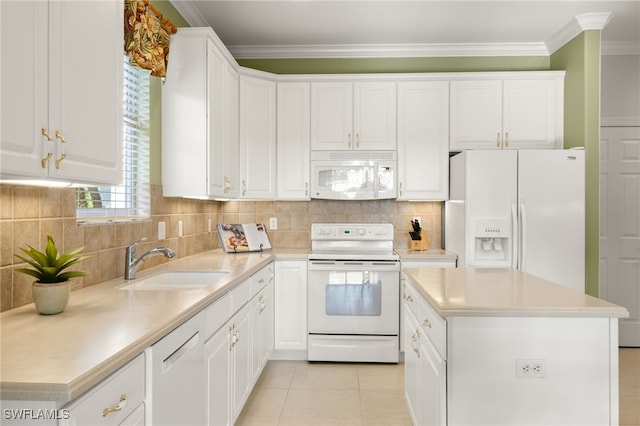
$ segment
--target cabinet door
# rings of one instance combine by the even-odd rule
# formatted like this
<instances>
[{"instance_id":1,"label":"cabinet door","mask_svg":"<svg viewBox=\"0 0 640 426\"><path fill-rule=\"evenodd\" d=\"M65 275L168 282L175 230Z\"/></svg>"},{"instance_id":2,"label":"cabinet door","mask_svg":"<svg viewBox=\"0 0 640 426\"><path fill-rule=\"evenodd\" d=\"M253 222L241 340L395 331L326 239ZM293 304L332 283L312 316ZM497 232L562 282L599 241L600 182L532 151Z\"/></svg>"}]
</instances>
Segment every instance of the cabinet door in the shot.
<instances>
[{"instance_id":1,"label":"cabinet door","mask_svg":"<svg viewBox=\"0 0 640 426\"><path fill-rule=\"evenodd\" d=\"M133 413L132 413L125 419L123 421L119 426L145 426L145 407L144 403L138 406Z\"/></svg>"},{"instance_id":2,"label":"cabinet door","mask_svg":"<svg viewBox=\"0 0 640 426\"><path fill-rule=\"evenodd\" d=\"M421 410L422 404L419 393L419 365L420 361L419 342L419 323L409 306L405 306L404 313L402 320L404 324L404 332L403 336L404 344L404 366L405 388L405 398L413 424L418 425L424 424L421 420Z\"/></svg>"},{"instance_id":3,"label":"cabinet door","mask_svg":"<svg viewBox=\"0 0 640 426\"><path fill-rule=\"evenodd\" d=\"M230 421L231 381L231 357L230 336L230 323L224 326L205 343L206 383L206 401L207 425L229 425L233 423Z\"/></svg>"},{"instance_id":4,"label":"cabinet door","mask_svg":"<svg viewBox=\"0 0 640 426\"><path fill-rule=\"evenodd\" d=\"M276 272L275 279L275 349L283 351L306 351L307 345L307 261L275 261L275 268Z\"/></svg>"},{"instance_id":5,"label":"cabinet door","mask_svg":"<svg viewBox=\"0 0 640 426\"><path fill-rule=\"evenodd\" d=\"M251 383L255 384L268 360L270 353L273 348L274 332L274 311L273 288L273 284L271 281L251 302L251 322L252 326L251 330L252 338L252 355L251 359L252 365L252 379Z\"/></svg>"},{"instance_id":6,"label":"cabinet door","mask_svg":"<svg viewBox=\"0 0 640 426\"><path fill-rule=\"evenodd\" d=\"M48 3L41 1L1 1L0 6L0 50L2 69L0 75L2 92L0 110L0 149L1 177L8 178L18 176L38 178L46 177L48 173L48 165L42 166L42 160L50 152L53 156L54 142L43 136L41 128L50 133L48 125L47 85L48 69Z\"/></svg>"},{"instance_id":7,"label":"cabinet door","mask_svg":"<svg viewBox=\"0 0 640 426\"><path fill-rule=\"evenodd\" d=\"M309 182L310 176L310 83L278 83L277 92L277 199L310 200Z\"/></svg>"},{"instance_id":8,"label":"cabinet door","mask_svg":"<svg viewBox=\"0 0 640 426\"><path fill-rule=\"evenodd\" d=\"M225 126L224 134L225 138L222 159L224 163L225 183L227 190L225 194L230 198L237 198L240 190L239 167L239 79L239 74L228 62L224 69L225 74L224 91L225 104L226 106L222 119Z\"/></svg>"},{"instance_id":9,"label":"cabinet door","mask_svg":"<svg viewBox=\"0 0 640 426\"><path fill-rule=\"evenodd\" d=\"M232 198L237 196L239 184L238 179L238 151L238 106L239 76L235 69L226 60L220 51L209 40L208 45L208 101L210 106L208 120L209 141L210 145L208 151L209 161L208 171L209 191L208 195L212 197Z\"/></svg>"},{"instance_id":10,"label":"cabinet door","mask_svg":"<svg viewBox=\"0 0 640 426\"><path fill-rule=\"evenodd\" d=\"M231 411L233 424L236 421L250 393L252 384L251 375L251 351L250 308L249 303L237 312L231 320L232 326L232 333L231 340L233 347L231 351L232 362L231 376L232 388Z\"/></svg>"},{"instance_id":11,"label":"cabinet door","mask_svg":"<svg viewBox=\"0 0 640 426\"><path fill-rule=\"evenodd\" d=\"M240 76L240 198L259 199L274 199L276 194L276 176L275 167L276 163L275 100L275 82L247 76Z\"/></svg>"},{"instance_id":12,"label":"cabinet door","mask_svg":"<svg viewBox=\"0 0 640 426\"><path fill-rule=\"evenodd\" d=\"M449 83L445 81L431 81L427 82L398 82L398 150L399 200L448 200L449 128Z\"/></svg>"},{"instance_id":13,"label":"cabinet door","mask_svg":"<svg viewBox=\"0 0 640 426\"><path fill-rule=\"evenodd\" d=\"M556 97L556 80L546 79L538 80L505 80L503 84L503 130L504 136L503 147L510 149L528 149L532 148L553 149L562 147L562 118L557 115L563 113L556 110L559 108Z\"/></svg>"},{"instance_id":14,"label":"cabinet door","mask_svg":"<svg viewBox=\"0 0 640 426\"><path fill-rule=\"evenodd\" d=\"M367 83L354 83L354 106L353 111L354 119L353 140L352 145L353 149L368 150L396 150L396 82L367 82Z\"/></svg>"},{"instance_id":15,"label":"cabinet door","mask_svg":"<svg viewBox=\"0 0 640 426\"><path fill-rule=\"evenodd\" d=\"M428 338L423 334L420 339L419 374L419 392L421 404L420 411L420 415L422 420L420 424L431 425L446 425L446 362L440 357Z\"/></svg>"},{"instance_id":16,"label":"cabinet door","mask_svg":"<svg viewBox=\"0 0 640 426\"><path fill-rule=\"evenodd\" d=\"M122 38L123 2L44 2L2 2L2 101L1 156L3 177L52 178L77 182L101 184L119 184L122 179L122 97L123 71ZM87 34L101 34L101 37L88 37Z\"/></svg>"},{"instance_id":17,"label":"cabinet door","mask_svg":"<svg viewBox=\"0 0 640 426\"><path fill-rule=\"evenodd\" d=\"M353 84L338 82L319 82L311 84L311 150L348 150L353 149Z\"/></svg>"},{"instance_id":18,"label":"cabinet door","mask_svg":"<svg viewBox=\"0 0 640 426\"><path fill-rule=\"evenodd\" d=\"M208 184L208 195L215 197L227 197L229 190L229 180L226 172L227 168L226 153L226 128L228 124L225 119L227 107L227 65L225 59L211 41L207 41L207 99L209 104L207 122L209 146L207 150L208 154L207 178Z\"/></svg>"},{"instance_id":19,"label":"cabinet door","mask_svg":"<svg viewBox=\"0 0 640 426\"><path fill-rule=\"evenodd\" d=\"M206 112L215 113L221 106L209 106L209 98L217 86L213 81L218 81L213 74L217 68L214 64L221 64L216 58L213 43L207 39L205 34L188 31L175 34L171 40L171 64L167 70L167 77L162 87L162 188L164 196L183 196L206 197L208 193L208 181L212 178L208 175L209 159L208 153L210 136L208 125L210 117Z\"/></svg>"},{"instance_id":20,"label":"cabinet door","mask_svg":"<svg viewBox=\"0 0 640 426\"><path fill-rule=\"evenodd\" d=\"M502 145L502 80L472 80L470 81L451 81L450 86L450 151L457 151L468 149L501 149Z\"/></svg>"},{"instance_id":21,"label":"cabinet door","mask_svg":"<svg viewBox=\"0 0 640 426\"><path fill-rule=\"evenodd\" d=\"M123 56L123 1L71 2L51 1L50 5L49 76L49 125L57 147L54 161L50 161L50 175L54 177L72 181L102 184L120 184L123 178L122 167L123 136L122 131Z\"/></svg>"}]
</instances>

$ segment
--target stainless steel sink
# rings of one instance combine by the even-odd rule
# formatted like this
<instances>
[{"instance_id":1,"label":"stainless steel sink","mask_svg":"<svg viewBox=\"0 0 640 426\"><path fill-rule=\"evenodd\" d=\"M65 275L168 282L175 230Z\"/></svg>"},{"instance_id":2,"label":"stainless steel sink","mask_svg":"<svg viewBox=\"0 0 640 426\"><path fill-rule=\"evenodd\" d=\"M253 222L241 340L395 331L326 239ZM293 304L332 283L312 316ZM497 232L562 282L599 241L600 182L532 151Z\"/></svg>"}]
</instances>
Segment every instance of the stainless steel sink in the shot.
<instances>
[{"instance_id":1,"label":"stainless steel sink","mask_svg":"<svg viewBox=\"0 0 640 426\"><path fill-rule=\"evenodd\" d=\"M203 288L212 284L228 275L229 271L169 271L136 280L128 284L119 287L120 290L191 290Z\"/></svg>"}]
</instances>

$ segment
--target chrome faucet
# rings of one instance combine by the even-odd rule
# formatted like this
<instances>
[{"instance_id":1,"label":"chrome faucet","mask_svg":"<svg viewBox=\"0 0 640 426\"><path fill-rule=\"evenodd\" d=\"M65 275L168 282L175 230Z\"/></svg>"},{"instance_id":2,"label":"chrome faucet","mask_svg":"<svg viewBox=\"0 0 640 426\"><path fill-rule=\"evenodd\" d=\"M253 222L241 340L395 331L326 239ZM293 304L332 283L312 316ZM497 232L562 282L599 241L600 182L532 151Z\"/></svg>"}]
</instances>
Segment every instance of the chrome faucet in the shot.
<instances>
[{"instance_id":1,"label":"chrome faucet","mask_svg":"<svg viewBox=\"0 0 640 426\"><path fill-rule=\"evenodd\" d=\"M157 247L150 250L145 253L139 258L135 260L136 247L138 243L147 241L147 238L143 238L126 247L125 269L124 278L128 280L134 279L138 269L145 260L150 257L161 254L168 258L173 258L176 254L174 250L166 247Z\"/></svg>"}]
</instances>

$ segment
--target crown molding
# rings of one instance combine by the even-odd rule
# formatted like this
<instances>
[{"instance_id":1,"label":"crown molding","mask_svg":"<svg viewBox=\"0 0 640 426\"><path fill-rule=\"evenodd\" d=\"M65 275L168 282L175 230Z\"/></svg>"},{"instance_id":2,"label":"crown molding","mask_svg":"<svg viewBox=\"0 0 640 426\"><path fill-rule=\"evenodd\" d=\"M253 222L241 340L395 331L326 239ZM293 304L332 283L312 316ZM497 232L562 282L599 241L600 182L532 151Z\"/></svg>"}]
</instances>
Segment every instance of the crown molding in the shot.
<instances>
[{"instance_id":1,"label":"crown molding","mask_svg":"<svg viewBox=\"0 0 640 426\"><path fill-rule=\"evenodd\" d=\"M545 42L549 55L554 53L563 46L582 32L586 30L602 30L612 18L612 13L608 12L601 13L589 13L578 15L552 36Z\"/></svg>"},{"instance_id":2,"label":"crown molding","mask_svg":"<svg viewBox=\"0 0 640 426\"><path fill-rule=\"evenodd\" d=\"M319 45L247 45L227 46L228 51L237 59L312 58L385 58L408 57L479 57L502 56L549 56L585 30L602 30L612 18L612 13L589 13L578 15L546 41L538 43L484 43L398 44L349 44ZM191 1L168 0L191 27L209 27L208 23ZM603 43L603 54L617 55L630 54L640 54L640 43L622 43Z\"/></svg>"},{"instance_id":3,"label":"crown molding","mask_svg":"<svg viewBox=\"0 0 640 426\"><path fill-rule=\"evenodd\" d=\"M178 0L169 0L170 3L176 10L187 22L191 27L208 27L210 26L202 15L199 11L193 4L194 3L190 1Z\"/></svg>"},{"instance_id":4,"label":"crown molding","mask_svg":"<svg viewBox=\"0 0 640 426\"><path fill-rule=\"evenodd\" d=\"M382 58L405 57L456 57L497 56L547 56L548 52L544 43L519 43L489 44L472 43L468 44L448 44L375 44L315 45L265 45L227 46L232 55L237 59L308 58Z\"/></svg>"}]
</instances>

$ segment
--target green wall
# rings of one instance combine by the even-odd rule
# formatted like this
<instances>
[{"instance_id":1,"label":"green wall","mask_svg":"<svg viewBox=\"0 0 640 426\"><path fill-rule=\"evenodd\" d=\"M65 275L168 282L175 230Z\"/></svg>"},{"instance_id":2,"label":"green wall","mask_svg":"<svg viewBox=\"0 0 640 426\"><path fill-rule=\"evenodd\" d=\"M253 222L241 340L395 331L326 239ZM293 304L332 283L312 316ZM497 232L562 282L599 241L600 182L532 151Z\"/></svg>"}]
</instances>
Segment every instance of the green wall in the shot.
<instances>
[{"instance_id":1,"label":"green wall","mask_svg":"<svg viewBox=\"0 0 640 426\"><path fill-rule=\"evenodd\" d=\"M549 70L549 57L534 56L532 57L451 57L429 58L321 58L299 59L241 59L237 62L242 66L276 74L337 74L360 73L403 73L436 72L511 71L536 70Z\"/></svg>"},{"instance_id":2,"label":"green wall","mask_svg":"<svg viewBox=\"0 0 640 426\"><path fill-rule=\"evenodd\" d=\"M591 295L599 296L599 176L600 112L600 30L590 30L582 33L566 44L551 56L551 69L566 70L565 84L564 139L565 147L584 147L586 162L586 201L585 245L586 275L586 292Z\"/></svg>"}]
</instances>

